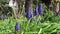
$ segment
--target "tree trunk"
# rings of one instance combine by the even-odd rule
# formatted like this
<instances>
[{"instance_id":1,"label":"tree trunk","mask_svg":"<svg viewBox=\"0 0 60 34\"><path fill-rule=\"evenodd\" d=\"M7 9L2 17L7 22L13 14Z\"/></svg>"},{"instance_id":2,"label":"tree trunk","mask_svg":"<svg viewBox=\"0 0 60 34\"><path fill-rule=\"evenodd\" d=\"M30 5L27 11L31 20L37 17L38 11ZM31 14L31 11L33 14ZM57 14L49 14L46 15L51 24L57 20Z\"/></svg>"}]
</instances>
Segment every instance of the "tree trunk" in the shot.
<instances>
[{"instance_id":1,"label":"tree trunk","mask_svg":"<svg viewBox=\"0 0 60 34\"><path fill-rule=\"evenodd\" d=\"M59 12L59 2L57 2L56 8L56 12Z\"/></svg>"}]
</instances>

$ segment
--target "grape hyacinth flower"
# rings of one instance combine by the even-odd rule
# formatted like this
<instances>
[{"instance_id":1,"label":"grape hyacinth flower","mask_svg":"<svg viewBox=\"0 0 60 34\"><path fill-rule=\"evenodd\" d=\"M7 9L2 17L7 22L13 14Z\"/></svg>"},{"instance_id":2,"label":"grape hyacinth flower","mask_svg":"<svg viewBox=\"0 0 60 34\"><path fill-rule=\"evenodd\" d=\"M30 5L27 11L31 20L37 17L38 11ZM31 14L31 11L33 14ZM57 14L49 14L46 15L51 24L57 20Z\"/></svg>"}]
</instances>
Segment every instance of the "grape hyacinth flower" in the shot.
<instances>
[{"instance_id":1,"label":"grape hyacinth flower","mask_svg":"<svg viewBox=\"0 0 60 34\"><path fill-rule=\"evenodd\" d=\"M30 18L28 19L32 18L32 14L30 8L28 8L27 11L27 18Z\"/></svg>"},{"instance_id":2,"label":"grape hyacinth flower","mask_svg":"<svg viewBox=\"0 0 60 34\"><path fill-rule=\"evenodd\" d=\"M39 14L42 15L43 8L42 7L42 3L40 3L38 9Z\"/></svg>"},{"instance_id":3,"label":"grape hyacinth flower","mask_svg":"<svg viewBox=\"0 0 60 34\"><path fill-rule=\"evenodd\" d=\"M38 11L38 5L35 10L34 15L38 15L39 14Z\"/></svg>"},{"instance_id":4,"label":"grape hyacinth flower","mask_svg":"<svg viewBox=\"0 0 60 34\"><path fill-rule=\"evenodd\" d=\"M20 28L20 26L18 22L16 22L15 29L15 34L19 34Z\"/></svg>"},{"instance_id":5,"label":"grape hyacinth flower","mask_svg":"<svg viewBox=\"0 0 60 34\"><path fill-rule=\"evenodd\" d=\"M4 13L2 16L3 21L6 17L6 15Z\"/></svg>"},{"instance_id":6,"label":"grape hyacinth flower","mask_svg":"<svg viewBox=\"0 0 60 34\"><path fill-rule=\"evenodd\" d=\"M16 30L20 30L20 26L18 22L16 22L15 29Z\"/></svg>"}]
</instances>

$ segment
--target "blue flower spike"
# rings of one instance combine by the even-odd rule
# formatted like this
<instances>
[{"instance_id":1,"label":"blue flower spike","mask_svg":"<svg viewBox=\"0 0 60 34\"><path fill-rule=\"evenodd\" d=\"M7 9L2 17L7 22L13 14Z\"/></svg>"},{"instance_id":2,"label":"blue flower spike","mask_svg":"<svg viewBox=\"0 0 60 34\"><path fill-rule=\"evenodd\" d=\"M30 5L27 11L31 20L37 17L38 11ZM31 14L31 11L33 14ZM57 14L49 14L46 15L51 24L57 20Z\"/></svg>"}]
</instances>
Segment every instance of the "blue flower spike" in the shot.
<instances>
[{"instance_id":1,"label":"blue flower spike","mask_svg":"<svg viewBox=\"0 0 60 34\"><path fill-rule=\"evenodd\" d=\"M4 13L2 16L3 21L6 17L6 15Z\"/></svg>"},{"instance_id":2,"label":"blue flower spike","mask_svg":"<svg viewBox=\"0 0 60 34\"><path fill-rule=\"evenodd\" d=\"M19 22L16 22L15 29L15 34L19 34L20 28Z\"/></svg>"},{"instance_id":3,"label":"blue flower spike","mask_svg":"<svg viewBox=\"0 0 60 34\"><path fill-rule=\"evenodd\" d=\"M20 26L18 22L16 22L15 29L16 30L20 30Z\"/></svg>"},{"instance_id":4,"label":"blue flower spike","mask_svg":"<svg viewBox=\"0 0 60 34\"><path fill-rule=\"evenodd\" d=\"M39 14L38 10L38 6L37 6L34 13L35 16Z\"/></svg>"},{"instance_id":5,"label":"blue flower spike","mask_svg":"<svg viewBox=\"0 0 60 34\"><path fill-rule=\"evenodd\" d=\"M42 3L40 3L38 9L39 14L42 15L43 8L42 7Z\"/></svg>"},{"instance_id":6,"label":"blue flower spike","mask_svg":"<svg viewBox=\"0 0 60 34\"><path fill-rule=\"evenodd\" d=\"M28 8L27 11L27 18L30 18L28 19L32 18L32 14L30 8Z\"/></svg>"}]
</instances>

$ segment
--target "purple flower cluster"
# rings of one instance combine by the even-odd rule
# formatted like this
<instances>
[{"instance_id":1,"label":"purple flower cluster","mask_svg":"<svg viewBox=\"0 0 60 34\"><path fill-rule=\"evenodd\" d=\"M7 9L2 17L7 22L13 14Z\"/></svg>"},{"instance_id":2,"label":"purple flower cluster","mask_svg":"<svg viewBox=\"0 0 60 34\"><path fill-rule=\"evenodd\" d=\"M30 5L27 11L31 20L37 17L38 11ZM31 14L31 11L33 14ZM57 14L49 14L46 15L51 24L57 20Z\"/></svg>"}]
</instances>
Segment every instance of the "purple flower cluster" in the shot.
<instances>
[{"instance_id":1,"label":"purple flower cluster","mask_svg":"<svg viewBox=\"0 0 60 34\"><path fill-rule=\"evenodd\" d=\"M15 29L16 30L20 30L20 26L18 22L16 22Z\"/></svg>"},{"instance_id":2,"label":"purple flower cluster","mask_svg":"<svg viewBox=\"0 0 60 34\"><path fill-rule=\"evenodd\" d=\"M30 8L28 8L27 11L27 18L30 18L28 19L32 18L32 14Z\"/></svg>"},{"instance_id":3,"label":"purple flower cluster","mask_svg":"<svg viewBox=\"0 0 60 34\"><path fill-rule=\"evenodd\" d=\"M38 11L38 5L35 10L34 15L38 15L39 14Z\"/></svg>"},{"instance_id":4,"label":"purple flower cluster","mask_svg":"<svg viewBox=\"0 0 60 34\"><path fill-rule=\"evenodd\" d=\"M6 17L7 16L3 14L2 17L2 19L5 19Z\"/></svg>"},{"instance_id":5,"label":"purple flower cluster","mask_svg":"<svg viewBox=\"0 0 60 34\"><path fill-rule=\"evenodd\" d=\"M40 14L41 15L42 15L42 11L43 7L42 9L42 3L40 3L38 7L38 4L37 6L34 13L35 16ZM32 18L32 14L31 9L30 7L27 7L26 13L27 11L26 16L28 19Z\"/></svg>"},{"instance_id":6,"label":"purple flower cluster","mask_svg":"<svg viewBox=\"0 0 60 34\"><path fill-rule=\"evenodd\" d=\"M37 6L35 10L34 15L38 15L38 14L42 15L43 8L42 7L42 3L40 3L39 6Z\"/></svg>"},{"instance_id":7,"label":"purple flower cluster","mask_svg":"<svg viewBox=\"0 0 60 34\"><path fill-rule=\"evenodd\" d=\"M43 8L42 7L42 3L40 3L38 9L39 14L41 15L42 13Z\"/></svg>"}]
</instances>

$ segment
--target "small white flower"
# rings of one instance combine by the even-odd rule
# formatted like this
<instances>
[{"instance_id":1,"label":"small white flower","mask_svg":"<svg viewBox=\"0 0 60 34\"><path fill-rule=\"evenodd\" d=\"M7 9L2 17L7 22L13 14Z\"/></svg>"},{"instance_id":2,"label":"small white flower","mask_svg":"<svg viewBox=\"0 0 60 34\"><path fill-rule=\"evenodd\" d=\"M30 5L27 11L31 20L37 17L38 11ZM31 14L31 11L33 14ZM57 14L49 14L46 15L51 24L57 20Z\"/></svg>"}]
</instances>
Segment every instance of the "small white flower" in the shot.
<instances>
[{"instance_id":1,"label":"small white flower","mask_svg":"<svg viewBox=\"0 0 60 34\"><path fill-rule=\"evenodd\" d=\"M17 6L17 2L15 0L14 5L15 6Z\"/></svg>"},{"instance_id":2,"label":"small white flower","mask_svg":"<svg viewBox=\"0 0 60 34\"><path fill-rule=\"evenodd\" d=\"M9 6L12 7L13 5L13 0L10 0L9 2Z\"/></svg>"}]
</instances>

